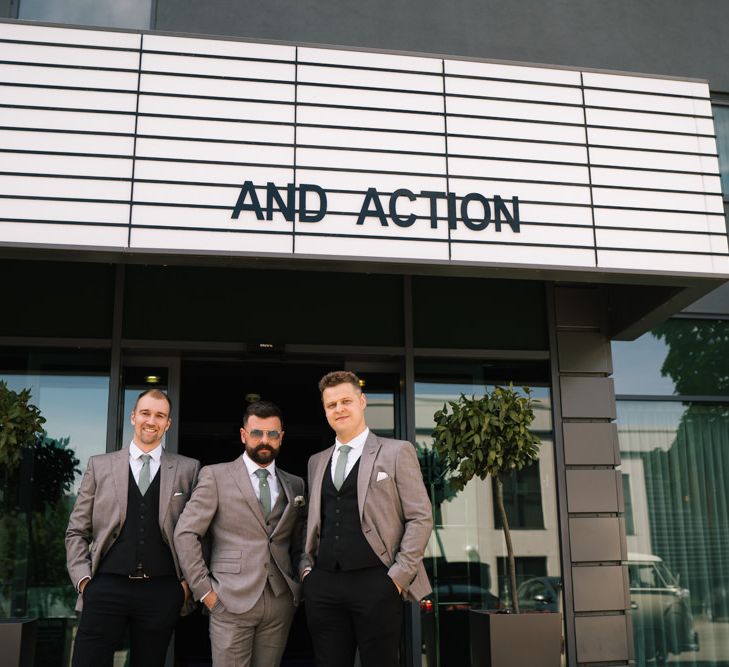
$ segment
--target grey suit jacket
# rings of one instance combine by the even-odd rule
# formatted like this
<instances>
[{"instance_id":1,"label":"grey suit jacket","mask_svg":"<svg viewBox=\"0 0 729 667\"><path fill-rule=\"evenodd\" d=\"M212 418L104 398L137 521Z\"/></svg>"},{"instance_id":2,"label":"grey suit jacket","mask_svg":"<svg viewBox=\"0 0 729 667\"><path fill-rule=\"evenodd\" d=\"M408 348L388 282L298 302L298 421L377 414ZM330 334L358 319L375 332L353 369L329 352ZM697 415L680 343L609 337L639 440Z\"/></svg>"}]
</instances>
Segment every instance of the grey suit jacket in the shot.
<instances>
[{"instance_id":1,"label":"grey suit jacket","mask_svg":"<svg viewBox=\"0 0 729 667\"><path fill-rule=\"evenodd\" d=\"M280 489L288 503L277 525L269 536L261 509L242 456L231 462L203 467L191 498L177 524L174 539L182 570L197 600L213 589L224 608L230 612L240 614L250 610L260 598L267 580L269 563L272 557L284 576L297 605L300 598L300 584L293 565L300 559L305 524L304 481L276 467ZM207 535L211 543L209 564L205 562L201 540Z\"/></svg>"},{"instance_id":2,"label":"grey suit jacket","mask_svg":"<svg viewBox=\"0 0 729 667\"><path fill-rule=\"evenodd\" d=\"M129 475L129 447L114 452L91 457L81 483L76 502L70 516L65 539L68 571L74 587L85 577L93 577L103 557L115 542L126 519ZM196 482L200 464L197 460L163 451L160 460L160 490L159 523L163 538L170 546L177 573L181 578L179 562L173 544L174 528ZM82 598L79 594L76 610L81 610ZM185 607L182 613L188 613L192 609Z\"/></svg>"},{"instance_id":3,"label":"grey suit jacket","mask_svg":"<svg viewBox=\"0 0 729 667\"><path fill-rule=\"evenodd\" d=\"M408 442L379 437L370 431L360 458L357 481L358 501L361 525L365 539L388 569L388 574L402 589L408 600L417 601L430 593L431 589L422 561L424 552L432 531L432 509L424 484L414 447ZM305 552L299 565L301 571L315 565L318 550L321 521L321 492L324 475L330 473L330 462L334 450L333 446L310 457L308 468L310 495L305 546Z\"/></svg>"}]
</instances>

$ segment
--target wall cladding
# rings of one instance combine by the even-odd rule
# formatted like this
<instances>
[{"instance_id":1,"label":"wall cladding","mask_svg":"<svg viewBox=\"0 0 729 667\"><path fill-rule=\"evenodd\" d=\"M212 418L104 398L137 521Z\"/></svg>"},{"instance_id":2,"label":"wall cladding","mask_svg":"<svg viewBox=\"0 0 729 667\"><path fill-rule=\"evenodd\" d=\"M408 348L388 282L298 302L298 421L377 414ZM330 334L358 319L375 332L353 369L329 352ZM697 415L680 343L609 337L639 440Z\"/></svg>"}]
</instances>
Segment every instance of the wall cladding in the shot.
<instances>
[{"instance_id":1,"label":"wall cladding","mask_svg":"<svg viewBox=\"0 0 729 667\"><path fill-rule=\"evenodd\" d=\"M575 664L602 663L627 665L632 653L632 628L628 610L630 602L626 567L627 553L619 465L620 459L615 422L615 400L611 377L612 367L609 339L604 335L605 293L604 288L556 286L554 290L555 344L557 377L553 380L561 389L561 414L556 416L556 428L560 428L564 445L565 485L569 529L563 547L564 577L570 577L573 608L565 610L569 617L574 613Z\"/></svg>"},{"instance_id":2,"label":"wall cladding","mask_svg":"<svg viewBox=\"0 0 729 667\"><path fill-rule=\"evenodd\" d=\"M704 83L560 69L329 49L0 23L1 96L0 131L5 168L0 176L0 195L5 199L0 227L0 242L236 253L382 258L503 265L729 274L729 259L708 88ZM301 184L313 184L327 192L326 216L314 223L282 212L290 183L299 209ZM254 184L263 220L251 209L231 217L245 182ZM271 201L269 219L267 183L274 183L280 202ZM316 210L321 200L312 193L306 208ZM508 221L517 215L513 197L518 199L519 231ZM377 189L378 201L365 195L371 187Z\"/></svg>"}]
</instances>

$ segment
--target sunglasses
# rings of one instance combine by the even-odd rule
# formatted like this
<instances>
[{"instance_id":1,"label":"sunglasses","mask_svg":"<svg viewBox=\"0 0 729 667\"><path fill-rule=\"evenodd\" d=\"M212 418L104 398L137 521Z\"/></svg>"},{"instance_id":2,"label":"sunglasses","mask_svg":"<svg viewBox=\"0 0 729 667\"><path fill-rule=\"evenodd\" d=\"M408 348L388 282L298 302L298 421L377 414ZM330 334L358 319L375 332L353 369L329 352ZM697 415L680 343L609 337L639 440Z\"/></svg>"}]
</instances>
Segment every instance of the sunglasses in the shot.
<instances>
[{"instance_id":1,"label":"sunglasses","mask_svg":"<svg viewBox=\"0 0 729 667\"><path fill-rule=\"evenodd\" d=\"M263 438L264 434L267 435L268 439L272 441L276 441L280 439L282 435L282 432L277 430L268 430L254 429L247 432L251 440L255 441L259 441Z\"/></svg>"}]
</instances>

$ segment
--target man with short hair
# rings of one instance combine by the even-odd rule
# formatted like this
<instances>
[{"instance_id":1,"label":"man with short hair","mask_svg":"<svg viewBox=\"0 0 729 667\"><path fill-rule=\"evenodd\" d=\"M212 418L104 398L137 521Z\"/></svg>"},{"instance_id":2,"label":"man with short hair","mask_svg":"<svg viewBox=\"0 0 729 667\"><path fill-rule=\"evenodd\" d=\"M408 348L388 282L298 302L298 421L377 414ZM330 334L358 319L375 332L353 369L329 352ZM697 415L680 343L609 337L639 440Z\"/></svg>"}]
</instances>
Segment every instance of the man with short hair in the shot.
<instances>
[{"instance_id":1,"label":"man with short hair","mask_svg":"<svg viewBox=\"0 0 729 667\"><path fill-rule=\"evenodd\" d=\"M210 613L210 629L213 663L216 667L276 667L280 663L300 593L300 586L294 565L300 558L305 522L305 489L303 480L278 468L275 463L284 435L280 410L272 402L258 401L247 406L240 431L244 453L232 462L208 466L202 469L199 481L175 531L175 543L183 570L196 599L201 599ZM205 562L201 542L206 535L212 544L209 564Z\"/></svg>"},{"instance_id":2,"label":"man with short hair","mask_svg":"<svg viewBox=\"0 0 729 667\"><path fill-rule=\"evenodd\" d=\"M195 484L199 468L198 460L166 452L161 443L171 423L171 403L166 394L155 388L140 393L131 414L134 436L130 445L116 452L91 457L70 516L66 537L67 564L70 577L79 594L77 609L82 611L74 646L73 667L112 667L115 650L119 648L127 629L130 637L130 657L132 667L162 667L178 615L191 611L193 603L181 574L176 554L172 544L175 524Z\"/></svg>"},{"instance_id":3,"label":"man with short hair","mask_svg":"<svg viewBox=\"0 0 729 667\"><path fill-rule=\"evenodd\" d=\"M432 530L432 512L414 447L408 442L379 437L367 429L365 419L366 397L362 392L360 379L348 370L326 374L319 383L326 418L336 435L335 445L309 458L308 470L310 496L305 549L300 565L308 623L318 667L347 667L352 665L358 648L362 667L397 667L402 621L402 599L417 601L432 591L421 560Z\"/></svg>"}]
</instances>

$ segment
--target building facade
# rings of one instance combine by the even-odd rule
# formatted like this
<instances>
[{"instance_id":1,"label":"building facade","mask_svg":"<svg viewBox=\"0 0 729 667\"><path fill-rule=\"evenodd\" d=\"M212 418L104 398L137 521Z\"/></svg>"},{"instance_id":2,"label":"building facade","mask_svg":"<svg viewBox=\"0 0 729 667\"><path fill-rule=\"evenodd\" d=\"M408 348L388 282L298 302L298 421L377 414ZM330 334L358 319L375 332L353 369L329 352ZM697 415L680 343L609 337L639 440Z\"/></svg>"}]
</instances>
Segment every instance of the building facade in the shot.
<instances>
[{"instance_id":1,"label":"building facade","mask_svg":"<svg viewBox=\"0 0 729 667\"><path fill-rule=\"evenodd\" d=\"M540 461L506 485L523 606L564 613L564 665L728 665L729 497L725 487L726 380L729 256L725 215L729 149L728 10L710 2L580 3L341 4L129 2L6 2L0 27L2 144L0 247L4 315L0 320L0 378L16 391L28 387L45 417L47 436L18 489L7 487L0 525L0 616L40 618L36 665L67 664L74 633L73 590L66 578L61 538L87 457L128 443L128 417L135 394L148 385L166 389L176 407L166 446L210 464L236 457L238 420L246 401L263 397L282 405L288 426L282 467L302 475L309 455L330 443L316 388L317 377L334 367L355 369L366 381L372 428L416 443L437 524L425 557L434 595L408 610L402 660L406 665L469 665L468 612L508 604L502 539L490 482L473 482L455 494L430 446L433 415L449 399L501 383L532 387L539 402L535 427L542 441ZM182 620L175 642L175 664L203 664L210 658L204 617ZM296 620L286 658L289 664L308 664L311 652L302 618Z\"/></svg>"}]
</instances>

